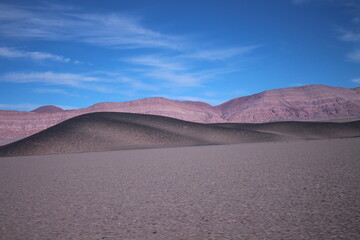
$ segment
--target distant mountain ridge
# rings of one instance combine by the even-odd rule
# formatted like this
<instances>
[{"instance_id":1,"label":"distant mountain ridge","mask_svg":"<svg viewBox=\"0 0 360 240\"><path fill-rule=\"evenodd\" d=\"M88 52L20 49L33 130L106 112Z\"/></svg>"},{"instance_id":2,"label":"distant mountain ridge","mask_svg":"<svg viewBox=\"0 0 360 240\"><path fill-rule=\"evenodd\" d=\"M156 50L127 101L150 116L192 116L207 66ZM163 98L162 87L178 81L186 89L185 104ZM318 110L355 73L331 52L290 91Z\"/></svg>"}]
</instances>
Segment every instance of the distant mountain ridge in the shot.
<instances>
[{"instance_id":1,"label":"distant mountain ridge","mask_svg":"<svg viewBox=\"0 0 360 240\"><path fill-rule=\"evenodd\" d=\"M212 106L204 102L182 101L172 100L160 97L148 98L125 102L109 102L99 103L86 108L71 110L66 110L53 106L43 106L31 112L0 110L0 141L4 142L9 140L22 138L33 134L43 130L63 121L76 116L88 113L97 112L122 112L148 114L170 117L193 122L204 123L258 123L280 121L291 121L324 120L343 118L360 117L360 87L351 89L338 87L333 87L322 85L308 85L306 86L269 90L248 96L241 97L230 100L217 106Z\"/></svg>"},{"instance_id":2,"label":"distant mountain ridge","mask_svg":"<svg viewBox=\"0 0 360 240\"><path fill-rule=\"evenodd\" d=\"M63 109L56 106L50 105L45 105L47 106L42 106L31 111L31 112L44 113L52 113L65 111Z\"/></svg>"},{"instance_id":3,"label":"distant mountain ridge","mask_svg":"<svg viewBox=\"0 0 360 240\"><path fill-rule=\"evenodd\" d=\"M258 123L276 121L288 121L330 119L356 116L360 116L360 88L351 89L336 87L332 87L321 85L306 85L308 86L269 90L256 94L244 97L236 98L217 106L221 111L223 119L225 119L229 122L239 122Z\"/></svg>"}]
</instances>

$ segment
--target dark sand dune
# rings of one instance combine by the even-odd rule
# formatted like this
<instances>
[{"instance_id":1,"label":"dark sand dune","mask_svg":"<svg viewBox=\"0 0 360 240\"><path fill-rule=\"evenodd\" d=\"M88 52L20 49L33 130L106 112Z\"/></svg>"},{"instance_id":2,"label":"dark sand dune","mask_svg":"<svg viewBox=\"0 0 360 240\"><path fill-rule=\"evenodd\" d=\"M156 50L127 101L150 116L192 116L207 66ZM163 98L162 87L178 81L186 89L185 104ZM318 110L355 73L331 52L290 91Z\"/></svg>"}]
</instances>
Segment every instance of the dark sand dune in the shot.
<instances>
[{"instance_id":1,"label":"dark sand dune","mask_svg":"<svg viewBox=\"0 0 360 240\"><path fill-rule=\"evenodd\" d=\"M218 126L226 128L235 129L245 129L252 130L260 132L278 134L284 136L286 136L303 139L314 139L331 138L352 137L356 137L360 136L360 121L354 121L352 122L340 122L342 123L334 122L277 122L257 124L235 123L211 124L214 126Z\"/></svg>"},{"instance_id":2,"label":"dark sand dune","mask_svg":"<svg viewBox=\"0 0 360 240\"><path fill-rule=\"evenodd\" d=\"M103 112L82 115L68 120L41 132L16 142L0 147L0 156L13 156L81 152L90 152L129 149L155 148L189 146L223 144L258 142L265 142L302 139L316 139L360 136L360 121L340 123L322 122L279 122L259 124L204 124L189 122L161 116L126 113L120 113Z\"/></svg>"},{"instance_id":3,"label":"dark sand dune","mask_svg":"<svg viewBox=\"0 0 360 240\"><path fill-rule=\"evenodd\" d=\"M94 113L82 115L68 120L34 135L16 142L0 147L0 156L10 156L33 155L62 153L104 151L126 149L153 148L221 144L277 141L286 139L285 137L275 134L258 132L250 129L223 128L218 126L188 122L176 119L166 117L151 115L124 113L104 113Z\"/></svg>"}]
</instances>

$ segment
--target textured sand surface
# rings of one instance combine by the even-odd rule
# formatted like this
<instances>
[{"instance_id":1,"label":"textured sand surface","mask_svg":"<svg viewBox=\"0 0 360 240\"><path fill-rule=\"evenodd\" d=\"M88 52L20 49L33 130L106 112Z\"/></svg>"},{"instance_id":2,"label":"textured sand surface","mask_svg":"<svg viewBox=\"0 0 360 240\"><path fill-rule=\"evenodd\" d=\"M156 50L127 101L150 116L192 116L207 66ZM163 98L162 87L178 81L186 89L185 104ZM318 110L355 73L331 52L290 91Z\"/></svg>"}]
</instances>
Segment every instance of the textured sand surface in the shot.
<instances>
[{"instance_id":1,"label":"textured sand surface","mask_svg":"<svg viewBox=\"0 0 360 240\"><path fill-rule=\"evenodd\" d=\"M176 240L205 239L275 239L303 239L320 240L339 239L356 240L360 238L360 138L355 138L343 139L319 140L275 143L260 143L157 149L130 150L96 153L65 154L21 157L0 158L0 239L37 239L172 239Z\"/></svg>"}]
</instances>

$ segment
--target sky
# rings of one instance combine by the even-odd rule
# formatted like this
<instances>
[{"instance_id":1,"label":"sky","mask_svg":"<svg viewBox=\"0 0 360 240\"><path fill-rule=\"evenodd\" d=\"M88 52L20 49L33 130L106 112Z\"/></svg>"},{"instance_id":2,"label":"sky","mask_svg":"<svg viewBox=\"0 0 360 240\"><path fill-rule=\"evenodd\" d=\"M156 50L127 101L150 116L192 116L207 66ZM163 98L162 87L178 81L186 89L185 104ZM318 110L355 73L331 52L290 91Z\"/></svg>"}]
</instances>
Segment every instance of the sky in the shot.
<instances>
[{"instance_id":1,"label":"sky","mask_svg":"<svg viewBox=\"0 0 360 240\"><path fill-rule=\"evenodd\" d=\"M64 0L60 1L0 0L0 109L22 110L29 111L43 105L54 105L67 109L87 107L98 102L119 102L151 97L163 97L176 100L203 101L215 106L233 98L254 94L265 90L315 84L352 88L360 86L360 1L356 0L166 0Z\"/></svg>"}]
</instances>

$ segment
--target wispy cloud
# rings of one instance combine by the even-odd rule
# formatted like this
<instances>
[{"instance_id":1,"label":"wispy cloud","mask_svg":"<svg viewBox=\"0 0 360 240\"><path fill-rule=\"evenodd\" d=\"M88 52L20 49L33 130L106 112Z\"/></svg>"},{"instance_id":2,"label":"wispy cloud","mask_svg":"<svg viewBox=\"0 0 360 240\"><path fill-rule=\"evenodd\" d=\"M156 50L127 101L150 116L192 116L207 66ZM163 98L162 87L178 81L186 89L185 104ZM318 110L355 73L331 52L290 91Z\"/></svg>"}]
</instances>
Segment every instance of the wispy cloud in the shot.
<instances>
[{"instance_id":1,"label":"wispy cloud","mask_svg":"<svg viewBox=\"0 0 360 240\"><path fill-rule=\"evenodd\" d=\"M181 48L182 40L180 37L163 34L147 28L143 26L138 18L122 14L89 14L75 8L58 7L49 9L22 7L4 4L0 4L0 33L3 37L14 38L29 38L47 40L62 41L67 40L83 42L96 45L113 47L136 48L161 48L176 49Z\"/></svg>"},{"instance_id":2,"label":"wispy cloud","mask_svg":"<svg viewBox=\"0 0 360 240\"><path fill-rule=\"evenodd\" d=\"M140 57L135 57L127 59L123 59L123 61L128 62L134 64L151 67L175 71L184 70L185 66L181 63L177 62L174 58L170 59L158 56L138 56Z\"/></svg>"},{"instance_id":3,"label":"wispy cloud","mask_svg":"<svg viewBox=\"0 0 360 240\"><path fill-rule=\"evenodd\" d=\"M133 65L137 66L138 70L137 71L145 77L160 80L172 84L173 86L180 87L199 86L201 78L195 77L196 73L188 68L188 64L177 56L167 57L155 55L150 55L146 56L140 56L122 60Z\"/></svg>"},{"instance_id":4,"label":"wispy cloud","mask_svg":"<svg viewBox=\"0 0 360 240\"><path fill-rule=\"evenodd\" d=\"M355 83L360 83L360 78L357 78L355 79L350 80Z\"/></svg>"},{"instance_id":5,"label":"wispy cloud","mask_svg":"<svg viewBox=\"0 0 360 240\"><path fill-rule=\"evenodd\" d=\"M156 55L152 55L140 56L127 59L120 59L135 66L136 66L136 71L148 79L156 79L165 82L167 86L180 87L198 87L203 85L203 83L217 76L223 75L235 72L242 71L241 67L233 68L225 67L220 65L216 67L201 68L201 70L196 69L194 66L200 65L205 66L207 65L202 58L206 56L206 60L215 60L215 52L219 52L219 57L225 60L225 51L215 51L204 53L197 53L192 56L186 56L181 54L169 56L168 57ZM235 54L240 54L239 50ZM233 56L233 51L229 51ZM228 52L226 57L230 56ZM221 57L220 53L224 53ZM252 51L249 48L248 51ZM241 51L245 53L245 50Z\"/></svg>"},{"instance_id":6,"label":"wispy cloud","mask_svg":"<svg viewBox=\"0 0 360 240\"><path fill-rule=\"evenodd\" d=\"M7 73L1 76L0 81L4 82L21 83L41 83L47 85L67 86L72 87L85 89L100 92L112 92L112 89L98 84L97 83L105 81L104 80L94 77L78 74L65 73L43 72L20 73L14 72L16 73Z\"/></svg>"},{"instance_id":7,"label":"wispy cloud","mask_svg":"<svg viewBox=\"0 0 360 240\"><path fill-rule=\"evenodd\" d=\"M75 94L73 94L71 93L62 89L52 88L37 88L32 91L36 93L49 94L59 94L71 96L79 96Z\"/></svg>"},{"instance_id":8,"label":"wispy cloud","mask_svg":"<svg viewBox=\"0 0 360 240\"><path fill-rule=\"evenodd\" d=\"M96 82L101 81L94 77L90 77L77 74L62 73L44 72L34 72L32 73L7 73L2 76L2 81L21 83L35 82L39 82L49 84L57 85L76 86L80 85L82 83Z\"/></svg>"},{"instance_id":9,"label":"wispy cloud","mask_svg":"<svg viewBox=\"0 0 360 240\"><path fill-rule=\"evenodd\" d=\"M255 45L253 46L248 46L233 48L219 49L207 50L203 50L199 51L189 54L183 55L183 57L190 58L212 61L224 60L236 56L247 54L260 47L262 45Z\"/></svg>"},{"instance_id":10,"label":"wispy cloud","mask_svg":"<svg viewBox=\"0 0 360 240\"><path fill-rule=\"evenodd\" d=\"M244 70L240 65L261 45L237 46L227 47L209 44L205 47L203 43L187 37L163 33L145 26L141 18L122 13L91 13L79 8L48 4L44 6L28 6L0 4L0 38L7 40L11 39L56 41L81 43L81 45L94 45L113 48L120 52L119 48L126 50L124 55L122 73L96 72L85 73L39 72L15 72L3 74L0 78L0 82L25 83L39 83L35 86L42 90L36 90L40 93L45 93L47 88L60 89L67 87L83 89L105 93L107 92L114 93L130 93L140 91L147 93L151 91L156 92L166 90L206 87L206 82L227 74ZM12 48L0 48L0 56L11 58L27 58L35 60L46 60L78 64L82 62L54 54L42 52L28 52ZM147 54L143 53L139 56L139 50L132 48L149 48L144 50ZM66 94L60 91L54 91L51 93Z\"/></svg>"},{"instance_id":11,"label":"wispy cloud","mask_svg":"<svg viewBox=\"0 0 360 240\"><path fill-rule=\"evenodd\" d=\"M134 65L138 67L138 72L147 78L155 79L163 81L169 83L175 87L182 87L199 86L202 78L194 76L197 74L192 70L190 70L185 61L181 61L178 57L174 56L170 58L161 56L152 55L150 56L141 56L123 60Z\"/></svg>"},{"instance_id":12,"label":"wispy cloud","mask_svg":"<svg viewBox=\"0 0 360 240\"><path fill-rule=\"evenodd\" d=\"M357 49L347 55L348 60L355 62L356 62L360 63L360 49Z\"/></svg>"},{"instance_id":13,"label":"wispy cloud","mask_svg":"<svg viewBox=\"0 0 360 240\"><path fill-rule=\"evenodd\" d=\"M350 42L360 42L360 33L356 33L352 31L341 29L339 30L338 30L340 34L339 39L343 41Z\"/></svg>"},{"instance_id":14,"label":"wispy cloud","mask_svg":"<svg viewBox=\"0 0 360 240\"><path fill-rule=\"evenodd\" d=\"M141 81L135 78L129 77L126 74L117 72L103 71L94 71L82 75L87 76L89 76L94 77L98 79L100 79L104 82L115 85L124 85L121 87L125 87L128 91L132 91L132 92L141 90L152 91L157 91L158 89L157 87L152 84L148 84Z\"/></svg>"},{"instance_id":15,"label":"wispy cloud","mask_svg":"<svg viewBox=\"0 0 360 240\"><path fill-rule=\"evenodd\" d=\"M354 49L353 51L345 55L347 60L360 63L360 24L359 26L360 20L360 2L357 0L344 0L342 1L336 1L336 3L340 6L345 8L347 13L349 17L351 17L352 24L348 24L347 28L341 27L336 27L336 31L338 32L338 39L349 44L350 45L351 44Z\"/></svg>"},{"instance_id":16,"label":"wispy cloud","mask_svg":"<svg viewBox=\"0 0 360 240\"><path fill-rule=\"evenodd\" d=\"M0 55L1 57L12 58L28 58L34 60L48 60L67 63L71 61L71 59L56 55L44 52L29 52L17 50L18 49L4 47L0 47Z\"/></svg>"},{"instance_id":17,"label":"wispy cloud","mask_svg":"<svg viewBox=\"0 0 360 240\"><path fill-rule=\"evenodd\" d=\"M13 72L11 73L7 73L0 76L0 82L8 82L20 84L23 83L39 83L45 86L62 86L88 90L103 93L122 93L124 92L118 89L121 87L133 92L141 90L152 91L159 90L155 86L144 83L138 80L122 76L120 74L114 73L99 72L78 74L51 72L32 72L28 73L24 72ZM66 91L60 89L38 88L34 90L40 93L47 93L70 94Z\"/></svg>"},{"instance_id":18,"label":"wispy cloud","mask_svg":"<svg viewBox=\"0 0 360 240\"><path fill-rule=\"evenodd\" d=\"M119 82L125 84L126 84L129 86L128 91L137 91L141 90L150 91L155 91L160 90L156 86L148 84L145 83L135 79L127 77L120 77L115 80L117 82Z\"/></svg>"},{"instance_id":19,"label":"wispy cloud","mask_svg":"<svg viewBox=\"0 0 360 240\"><path fill-rule=\"evenodd\" d=\"M145 74L148 76L158 79L167 81L173 84L178 87L188 87L199 86L201 81L201 79L196 77L192 74L184 73L180 73L168 71L163 70L165 71L151 71Z\"/></svg>"}]
</instances>

